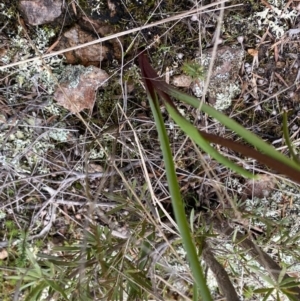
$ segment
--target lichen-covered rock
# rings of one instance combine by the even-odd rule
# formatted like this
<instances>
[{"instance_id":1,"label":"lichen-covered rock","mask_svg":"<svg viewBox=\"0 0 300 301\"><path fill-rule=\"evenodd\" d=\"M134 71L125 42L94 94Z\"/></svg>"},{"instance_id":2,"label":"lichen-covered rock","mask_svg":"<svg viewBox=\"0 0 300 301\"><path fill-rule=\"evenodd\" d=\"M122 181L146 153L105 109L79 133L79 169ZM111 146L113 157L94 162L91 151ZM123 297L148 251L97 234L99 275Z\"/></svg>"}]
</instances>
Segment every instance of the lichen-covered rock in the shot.
<instances>
[{"instance_id":1,"label":"lichen-covered rock","mask_svg":"<svg viewBox=\"0 0 300 301\"><path fill-rule=\"evenodd\" d=\"M84 109L88 109L91 111L93 108L96 96L97 89L101 86L105 86L107 82L109 76L105 71L93 66L88 67L86 68L82 66L78 65L79 66L67 66L65 70L59 85L56 90L54 94L54 98L57 102L59 104L67 109L73 113L78 113Z\"/></svg>"},{"instance_id":2,"label":"lichen-covered rock","mask_svg":"<svg viewBox=\"0 0 300 301\"><path fill-rule=\"evenodd\" d=\"M222 46L218 48L211 75L207 92L209 101L217 110L226 110L231 104L232 99L240 93L240 87L237 79L244 55L244 50L237 46ZM212 49L202 51L202 56L195 59L196 62L203 66L205 73L208 69L212 58ZM200 79L192 84L192 90L197 97L202 97L204 85L206 79Z\"/></svg>"},{"instance_id":3,"label":"lichen-covered rock","mask_svg":"<svg viewBox=\"0 0 300 301\"><path fill-rule=\"evenodd\" d=\"M25 1L21 0L19 3L19 8L24 17L29 24L34 25L40 25L52 22L61 15L62 11L63 0L29 0Z\"/></svg>"}]
</instances>

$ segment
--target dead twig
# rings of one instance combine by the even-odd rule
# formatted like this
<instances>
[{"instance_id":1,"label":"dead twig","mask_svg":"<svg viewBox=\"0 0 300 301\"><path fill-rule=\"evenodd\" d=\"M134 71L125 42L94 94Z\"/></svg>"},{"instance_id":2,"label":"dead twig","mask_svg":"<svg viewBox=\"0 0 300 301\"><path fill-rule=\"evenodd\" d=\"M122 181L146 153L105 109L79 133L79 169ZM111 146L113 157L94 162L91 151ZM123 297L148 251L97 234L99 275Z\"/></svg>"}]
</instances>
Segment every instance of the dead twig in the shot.
<instances>
[{"instance_id":1,"label":"dead twig","mask_svg":"<svg viewBox=\"0 0 300 301\"><path fill-rule=\"evenodd\" d=\"M203 249L202 254L203 259L207 265L213 273L220 289L224 295L227 301L240 301L235 289L232 284L227 273L221 264L216 260L212 251L207 241L206 243L205 241Z\"/></svg>"}]
</instances>

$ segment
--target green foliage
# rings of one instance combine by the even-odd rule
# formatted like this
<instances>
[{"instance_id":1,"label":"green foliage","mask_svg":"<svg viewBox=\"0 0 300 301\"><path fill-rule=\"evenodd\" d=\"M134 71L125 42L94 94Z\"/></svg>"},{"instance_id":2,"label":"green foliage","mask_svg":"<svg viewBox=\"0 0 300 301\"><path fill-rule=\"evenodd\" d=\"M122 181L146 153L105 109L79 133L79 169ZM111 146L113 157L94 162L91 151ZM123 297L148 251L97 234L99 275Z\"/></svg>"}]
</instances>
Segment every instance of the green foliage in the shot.
<instances>
[{"instance_id":1,"label":"green foliage","mask_svg":"<svg viewBox=\"0 0 300 301\"><path fill-rule=\"evenodd\" d=\"M27 241L28 236L28 232L24 231L21 231L19 235L19 240L20 240L17 246L18 250L18 255L16 261L17 268L18 267L25 267L27 263L26 249L30 246L29 245Z\"/></svg>"},{"instance_id":2,"label":"green foliage","mask_svg":"<svg viewBox=\"0 0 300 301\"><path fill-rule=\"evenodd\" d=\"M67 288L67 278L63 278L63 271L57 264L56 266L49 261L45 260L41 261L38 261L35 253L26 248L26 258L29 264L27 268L17 268L18 275L14 276L9 276L8 279L18 280L22 284L19 291L23 291L27 292L25 300L31 301L40 300L44 299L45 295L59 295L65 300L69 300L66 294L69 290Z\"/></svg>"},{"instance_id":3,"label":"green foliage","mask_svg":"<svg viewBox=\"0 0 300 301\"><path fill-rule=\"evenodd\" d=\"M204 79L205 75L203 67L198 63L196 62L184 62L183 67L182 65L182 70L186 75L190 76L193 80L197 80Z\"/></svg>"},{"instance_id":4,"label":"green foliage","mask_svg":"<svg viewBox=\"0 0 300 301\"><path fill-rule=\"evenodd\" d=\"M174 166L174 162L170 148L165 126L162 117L158 100L158 94L160 95L168 112L175 122L186 134L193 141L206 153L213 157L220 163L230 168L243 176L252 177L252 174L237 165L226 158L210 145L210 143L216 143L254 158L285 174L300 183L300 166L296 160L291 160L284 156L270 145L223 114L210 107L205 104L199 104L197 99L178 91L169 85L162 81L158 80L158 76L155 71L150 65L148 60L144 54L139 55L139 62L148 97L155 120L158 132L165 164L169 190L171 197L176 220L191 269L197 286L203 299L206 300L211 300L210 293L207 287L200 263L197 258L195 248L195 241L192 237L187 223ZM175 98L202 110L235 132L258 150L252 149L239 143L200 131L180 114L174 103L169 96L173 96ZM275 292L279 301L279 292L285 295L291 300L296 300L295 294L298 294L298 283L293 278L286 276L286 270L283 269L278 280L271 279L276 274L267 275L257 270L262 279L274 287L270 287L254 290L255 293L261 293L265 295L263 300L267 300L269 296ZM242 243L248 237L239 237L237 244ZM286 141L289 137L286 133ZM278 168L281 164L282 168Z\"/></svg>"},{"instance_id":5,"label":"green foliage","mask_svg":"<svg viewBox=\"0 0 300 301\"><path fill-rule=\"evenodd\" d=\"M154 228L145 240L144 231L136 232L136 239L144 239L143 243L137 259L131 258L130 254L127 254L128 243L113 236L112 232L109 228L90 225L90 230L84 232L84 238L79 242L72 245L55 247L51 253L56 255L37 253L37 249L29 249L26 243L20 249L25 251L26 267L20 267L16 268L16 275L6 277L11 281L15 281L21 283L20 290L23 295L25 292L25 300L35 301L53 297L59 298L59 300L95 300L95 298L105 298L108 300L122 300L124 295L128 296L128 300L147 299L148 294L152 291L152 287L147 275L148 268L147 257L151 245L150 241L155 238ZM100 287L95 286L95 281L100 284ZM134 244L134 240L130 243Z\"/></svg>"},{"instance_id":6,"label":"green foliage","mask_svg":"<svg viewBox=\"0 0 300 301\"><path fill-rule=\"evenodd\" d=\"M17 227L16 223L15 223L11 220L6 220L5 223L5 227L7 230L8 235L9 239L10 240L14 238L19 235L19 229Z\"/></svg>"},{"instance_id":7,"label":"green foliage","mask_svg":"<svg viewBox=\"0 0 300 301\"><path fill-rule=\"evenodd\" d=\"M201 264L199 263L197 251L189 228L185 213L183 201L181 197L180 191L175 170L175 167L167 133L164 123L158 100L158 96L153 84L150 80L153 74L146 72L149 64L144 58L143 55L140 54L139 61L146 88L148 98L157 128L165 165L167 178L169 185L169 190L172 202L172 205L178 227L180 232L184 247L187 253L187 257L195 280L195 284L200 292L201 297L205 300L208 301L212 300L211 295L208 289L202 269ZM156 74L153 75L157 78Z\"/></svg>"}]
</instances>

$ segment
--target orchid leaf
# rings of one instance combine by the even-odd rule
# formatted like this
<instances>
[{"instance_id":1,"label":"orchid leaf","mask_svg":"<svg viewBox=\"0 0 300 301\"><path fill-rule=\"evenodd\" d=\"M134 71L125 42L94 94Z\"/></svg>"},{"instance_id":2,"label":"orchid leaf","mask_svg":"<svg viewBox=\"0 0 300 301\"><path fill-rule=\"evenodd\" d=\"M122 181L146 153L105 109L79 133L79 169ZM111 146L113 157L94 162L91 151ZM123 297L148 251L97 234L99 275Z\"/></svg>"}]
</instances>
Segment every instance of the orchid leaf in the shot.
<instances>
[{"instance_id":1,"label":"orchid leaf","mask_svg":"<svg viewBox=\"0 0 300 301\"><path fill-rule=\"evenodd\" d=\"M231 118L218 111L212 107L203 103L200 103L198 99L179 91L159 78L157 74L150 64L146 56L141 54L140 56L147 81L151 82L153 86L153 89L157 90L164 102L169 104L170 106L175 107L170 97L171 96L195 107L200 109L236 133L256 149L251 148L238 142L233 141L214 135L207 133L201 132L201 135L210 142L222 145L239 152L245 156L251 157L266 165L280 173L286 174L288 176L292 179L300 183L300 165L296 162L288 158L276 150L273 146L268 144L259 137L246 129Z\"/></svg>"},{"instance_id":2,"label":"orchid leaf","mask_svg":"<svg viewBox=\"0 0 300 301\"><path fill-rule=\"evenodd\" d=\"M139 64L142 72L144 85L145 84L147 95L157 128L165 165L167 179L175 217L181 236L184 247L187 253L187 257L192 271L195 282L204 301L213 301L206 283L204 275L191 234L187 220L178 182L168 137L163 118L161 113L157 95L153 83L150 79L156 74L150 69L146 67L149 65L143 63L144 56L139 56Z\"/></svg>"},{"instance_id":3,"label":"orchid leaf","mask_svg":"<svg viewBox=\"0 0 300 301\"><path fill-rule=\"evenodd\" d=\"M225 166L226 166L240 174L248 178L253 178L253 174L247 171L222 155L214 148L210 144L201 134L195 126L193 125L182 116L181 116L179 112L167 103L166 102L166 107L169 113L172 118L176 123L186 134L191 139L196 142L199 147L209 155Z\"/></svg>"},{"instance_id":4,"label":"orchid leaf","mask_svg":"<svg viewBox=\"0 0 300 301\"><path fill-rule=\"evenodd\" d=\"M164 92L174 97L175 98L193 106L196 108L201 107L201 110L217 120L224 125L236 133L246 141L261 151L265 153L269 156L295 169L300 171L300 166L279 152L272 146L267 143L262 139L245 128L229 117L218 111L212 107L208 105L203 103L200 106L199 100L182 92L178 91L174 88L169 85L167 91L164 90Z\"/></svg>"}]
</instances>

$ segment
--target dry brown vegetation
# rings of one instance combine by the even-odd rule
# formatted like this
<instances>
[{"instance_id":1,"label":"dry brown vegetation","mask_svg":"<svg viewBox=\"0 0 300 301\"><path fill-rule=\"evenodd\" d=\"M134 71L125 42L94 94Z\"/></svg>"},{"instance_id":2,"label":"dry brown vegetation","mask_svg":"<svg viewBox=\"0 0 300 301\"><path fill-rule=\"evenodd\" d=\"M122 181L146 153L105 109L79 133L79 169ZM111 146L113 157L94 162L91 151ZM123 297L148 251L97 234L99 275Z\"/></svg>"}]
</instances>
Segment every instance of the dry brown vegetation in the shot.
<instances>
[{"instance_id":1,"label":"dry brown vegetation","mask_svg":"<svg viewBox=\"0 0 300 301\"><path fill-rule=\"evenodd\" d=\"M204 91L198 98L214 106L219 101L230 102L224 112L242 125L267 141L284 154L290 155L282 134L282 111L287 109L290 138L297 154L299 143L299 91L300 71L299 50L300 32L299 1L172 1L102 1L94 0L64 1L60 15L51 22L39 26L28 18L17 1L4 0L0 5L0 200L0 300L196 300L191 272L187 264L172 209L158 137L136 59L141 48L145 48L159 74L172 84L177 76L188 76L188 84L180 82L179 88L193 95L201 84ZM183 133L167 114L162 106L186 211L213 300L272 300L299 300L299 219L300 197L298 185L252 160L224 148L218 150L252 172L262 175L260 183L245 180L202 153ZM228 138L240 139L216 121L186 105L181 105L182 114L202 130ZM224 85L217 82L219 66L225 74L232 71L219 57L224 49L237 49L235 57L239 59L229 79L236 93L222 92ZM83 93L85 102L74 104L79 92L72 93L81 78L89 90ZM200 83L203 70L197 62L209 54L215 63L205 65L204 81ZM100 70L107 74L103 82L97 78L98 71L92 74L91 85L87 79L88 70ZM56 100L57 90L67 86L72 90L60 90L60 106ZM216 44L216 53L211 52Z\"/></svg>"}]
</instances>

